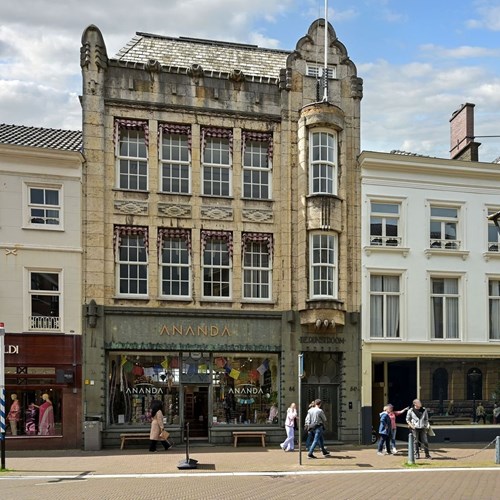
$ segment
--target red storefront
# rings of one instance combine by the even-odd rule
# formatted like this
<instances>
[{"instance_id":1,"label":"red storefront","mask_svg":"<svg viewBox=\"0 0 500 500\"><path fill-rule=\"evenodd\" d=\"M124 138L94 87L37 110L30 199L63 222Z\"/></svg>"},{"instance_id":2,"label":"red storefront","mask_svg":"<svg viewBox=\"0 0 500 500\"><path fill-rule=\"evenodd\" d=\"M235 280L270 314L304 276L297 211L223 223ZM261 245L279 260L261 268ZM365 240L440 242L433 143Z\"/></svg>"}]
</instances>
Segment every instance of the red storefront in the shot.
<instances>
[{"instance_id":1,"label":"red storefront","mask_svg":"<svg viewBox=\"0 0 500 500\"><path fill-rule=\"evenodd\" d=\"M5 336L5 377L6 399L6 448L13 450L61 449L82 448L82 411L81 384L82 380L81 351L81 336L62 334L7 334Z\"/></svg>"}]
</instances>

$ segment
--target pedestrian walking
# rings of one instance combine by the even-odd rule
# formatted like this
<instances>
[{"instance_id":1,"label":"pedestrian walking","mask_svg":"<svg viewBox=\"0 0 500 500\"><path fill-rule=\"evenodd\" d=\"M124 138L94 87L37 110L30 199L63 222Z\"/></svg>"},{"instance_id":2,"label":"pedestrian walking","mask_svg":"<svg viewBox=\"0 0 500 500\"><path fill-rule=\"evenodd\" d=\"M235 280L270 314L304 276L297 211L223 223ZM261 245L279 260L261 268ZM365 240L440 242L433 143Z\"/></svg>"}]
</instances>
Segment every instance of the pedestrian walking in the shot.
<instances>
[{"instance_id":1,"label":"pedestrian walking","mask_svg":"<svg viewBox=\"0 0 500 500\"><path fill-rule=\"evenodd\" d=\"M310 446L308 449L308 458L313 459L317 458L314 454L315 446L319 446L324 457L331 455L324 445L323 435L326 424L326 416L324 412L321 408L322 402L320 399L316 399L312 408L310 408L306 416L305 423L309 431L314 431L314 437Z\"/></svg>"},{"instance_id":2,"label":"pedestrian walking","mask_svg":"<svg viewBox=\"0 0 500 500\"><path fill-rule=\"evenodd\" d=\"M393 405L389 403L387 406L387 410L391 421L391 431L390 435L391 451L392 455L397 453L396 442L397 424L396 426L396 417L401 415L410 409L407 407L402 410L395 411Z\"/></svg>"},{"instance_id":3,"label":"pedestrian walking","mask_svg":"<svg viewBox=\"0 0 500 500\"><path fill-rule=\"evenodd\" d=\"M378 432L379 436L379 441L377 449L377 455L391 454L390 453L391 423L391 419L389 415L388 409L389 405L385 405L383 411L379 414L380 420ZM386 452L385 454L383 450L385 445Z\"/></svg>"},{"instance_id":4,"label":"pedestrian walking","mask_svg":"<svg viewBox=\"0 0 500 500\"><path fill-rule=\"evenodd\" d=\"M149 452L156 452L157 442L161 442L165 450L168 450L171 446L167 439L168 436L162 435L164 430L163 415L162 409L163 405L161 401L157 400L153 400L151 406L151 417L152 417L150 433L150 441Z\"/></svg>"},{"instance_id":5,"label":"pedestrian walking","mask_svg":"<svg viewBox=\"0 0 500 500\"><path fill-rule=\"evenodd\" d=\"M497 405L499 404L495 402L494 404L493 411L493 423L496 424L500 423L500 405Z\"/></svg>"},{"instance_id":6,"label":"pedestrian walking","mask_svg":"<svg viewBox=\"0 0 500 500\"><path fill-rule=\"evenodd\" d=\"M486 424L486 412L482 402L479 402L479 403L476 409L476 423L479 423L481 419L483 420L483 424Z\"/></svg>"},{"instance_id":7,"label":"pedestrian walking","mask_svg":"<svg viewBox=\"0 0 500 500\"><path fill-rule=\"evenodd\" d=\"M286 438L284 442L279 445L285 452L294 451L294 441L295 439L294 434L295 424L297 416L296 404L292 402L290 406L287 410L287 413L285 421Z\"/></svg>"},{"instance_id":8,"label":"pedestrian walking","mask_svg":"<svg viewBox=\"0 0 500 500\"><path fill-rule=\"evenodd\" d=\"M415 399L412 406L408 411L406 418L406 420L414 438L414 444L416 452L415 457L420 459L420 448L423 446L425 454L425 458L432 459L429 452L427 432L430 427L427 409L423 407L421 402L419 399Z\"/></svg>"}]
</instances>

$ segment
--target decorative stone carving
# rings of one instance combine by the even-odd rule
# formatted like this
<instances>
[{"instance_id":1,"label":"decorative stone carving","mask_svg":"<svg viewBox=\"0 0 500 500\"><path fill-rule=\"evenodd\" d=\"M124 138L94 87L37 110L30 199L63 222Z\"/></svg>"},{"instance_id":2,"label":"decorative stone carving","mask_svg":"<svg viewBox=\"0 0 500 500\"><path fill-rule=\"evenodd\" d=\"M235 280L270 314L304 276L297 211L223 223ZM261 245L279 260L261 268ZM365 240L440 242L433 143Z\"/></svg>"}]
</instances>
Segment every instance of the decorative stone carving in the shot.
<instances>
[{"instance_id":1,"label":"decorative stone carving","mask_svg":"<svg viewBox=\"0 0 500 500\"><path fill-rule=\"evenodd\" d=\"M253 209L242 209L242 220L248 222L254 222L273 223L273 210Z\"/></svg>"},{"instance_id":2,"label":"decorative stone carving","mask_svg":"<svg viewBox=\"0 0 500 500\"><path fill-rule=\"evenodd\" d=\"M238 69L233 69L229 75L229 79L236 82L240 82L244 80L245 78L244 72Z\"/></svg>"},{"instance_id":3,"label":"decorative stone carving","mask_svg":"<svg viewBox=\"0 0 500 500\"><path fill-rule=\"evenodd\" d=\"M114 200L114 207L115 211L122 214L131 215L148 215L148 206L147 202L133 201L126 201Z\"/></svg>"},{"instance_id":4,"label":"decorative stone carving","mask_svg":"<svg viewBox=\"0 0 500 500\"><path fill-rule=\"evenodd\" d=\"M192 218L192 209L190 205L186 205L165 203L158 203L158 214L161 216L165 216L175 218Z\"/></svg>"},{"instance_id":5,"label":"decorative stone carving","mask_svg":"<svg viewBox=\"0 0 500 500\"><path fill-rule=\"evenodd\" d=\"M363 79L355 76L351 76L351 95L352 97L361 99L363 96Z\"/></svg>"},{"instance_id":6,"label":"decorative stone carving","mask_svg":"<svg viewBox=\"0 0 500 500\"><path fill-rule=\"evenodd\" d=\"M204 206L206 207L201 207L201 218L205 219L220 220L226 220L233 221L233 212L232 208L228 208L212 207Z\"/></svg>"}]
</instances>

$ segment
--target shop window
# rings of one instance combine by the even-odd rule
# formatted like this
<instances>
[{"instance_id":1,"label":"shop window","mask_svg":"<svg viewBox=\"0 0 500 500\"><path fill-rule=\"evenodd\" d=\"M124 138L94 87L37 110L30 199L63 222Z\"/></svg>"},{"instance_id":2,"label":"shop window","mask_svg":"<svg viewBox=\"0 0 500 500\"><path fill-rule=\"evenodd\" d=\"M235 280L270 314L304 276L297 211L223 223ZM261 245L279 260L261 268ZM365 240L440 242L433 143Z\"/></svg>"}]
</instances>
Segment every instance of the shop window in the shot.
<instances>
[{"instance_id":1,"label":"shop window","mask_svg":"<svg viewBox=\"0 0 500 500\"><path fill-rule=\"evenodd\" d=\"M60 286L60 273L56 272L40 271L29 271L29 299L30 303L29 326L29 331L60 331L61 327L60 306L61 297Z\"/></svg>"},{"instance_id":2,"label":"shop window","mask_svg":"<svg viewBox=\"0 0 500 500\"><path fill-rule=\"evenodd\" d=\"M111 355L109 359L109 392L108 423L113 424L129 424L149 426L151 421L150 407L153 400L162 400L166 425L180 425L179 406L179 353L170 353L161 356L147 355L119 354Z\"/></svg>"},{"instance_id":3,"label":"shop window","mask_svg":"<svg viewBox=\"0 0 500 500\"><path fill-rule=\"evenodd\" d=\"M213 370L213 425L226 424L279 424L278 389L279 385L278 374L278 356L274 354L232 354L223 353L214 355Z\"/></svg>"},{"instance_id":4,"label":"shop window","mask_svg":"<svg viewBox=\"0 0 500 500\"><path fill-rule=\"evenodd\" d=\"M43 374L44 368L28 369L28 373L23 375L23 381L30 384L22 387L14 387L18 381L20 374L6 373L6 428L7 436L26 436L30 437L45 436L61 436L63 432L62 425L62 390L50 388L38 389L30 388L43 380L46 384L55 374ZM32 377L26 380L27 376Z\"/></svg>"}]
</instances>

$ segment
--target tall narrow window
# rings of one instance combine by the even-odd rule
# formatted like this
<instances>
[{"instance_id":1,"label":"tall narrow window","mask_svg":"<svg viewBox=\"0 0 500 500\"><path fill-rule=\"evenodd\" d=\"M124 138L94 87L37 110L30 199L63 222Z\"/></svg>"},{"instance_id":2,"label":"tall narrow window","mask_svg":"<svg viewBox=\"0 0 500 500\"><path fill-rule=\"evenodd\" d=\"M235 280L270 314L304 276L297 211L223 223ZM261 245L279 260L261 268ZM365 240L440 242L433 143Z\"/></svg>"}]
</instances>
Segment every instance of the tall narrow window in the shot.
<instances>
[{"instance_id":1,"label":"tall narrow window","mask_svg":"<svg viewBox=\"0 0 500 500\"><path fill-rule=\"evenodd\" d=\"M243 298L247 299L264 300L269 300L271 296L272 270L271 260L272 244L272 235L260 233L242 233L242 239L243 261Z\"/></svg>"},{"instance_id":2,"label":"tall narrow window","mask_svg":"<svg viewBox=\"0 0 500 500\"><path fill-rule=\"evenodd\" d=\"M28 199L29 221L29 225L54 227L61 225L61 189L57 188L40 186L28 186Z\"/></svg>"},{"instance_id":3,"label":"tall narrow window","mask_svg":"<svg viewBox=\"0 0 500 500\"><path fill-rule=\"evenodd\" d=\"M243 194L244 198L261 199L271 199L271 169L272 135L269 133L264 133L244 131L243 136Z\"/></svg>"},{"instance_id":4,"label":"tall narrow window","mask_svg":"<svg viewBox=\"0 0 500 500\"><path fill-rule=\"evenodd\" d=\"M309 175L310 179L309 188L310 194L337 194L337 170L336 135L330 132L320 131L310 133L310 171Z\"/></svg>"},{"instance_id":5,"label":"tall narrow window","mask_svg":"<svg viewBox=\"0 0 500 500\"><path fill-rule=\"evenodd\" d=\"M231 163L232 131L224 129L209 129L202 129L203 187L203 195L222 196L232 196L232 167Z\"/></svg>"},{"instance_id":6,"label":"tall narrow window","mask_svg":"<svg viewBox=\"0 0 500 500\"><path fill-rule=\"evenodd\" d=\"M370 280L370 337L379 337L396 338L400 336L400 276L371 275Z\"/></svg>"},{"instance_id":7,"label":"tall narrow window","mask_svg":"<svg viewBox=\"0 0 500 500\"><path fill-rule=\"evenodd\" d=\"M170 298L189 298L191 295L191 238L189 230L179 229L159 229L158 235L160 252L161 284L161 295Z\"/></svg>"},{"instance_id":8,"label":"tall narrow window","mask_svg":"<svg viewBox=\"0 0 500 500\"><path fill-rule=\"evenodd\" d=\"M148 232L147 228L136 227L132 226L115 226L115 239L116 251L117 271L118 293L121 295L147 295L148 291Z\"/></svg>"},{"instance_id":9,"label":"tall narrow window","mask_svg":"<svg viewBox=\"0 0 500 500\"><path fill-rule=\"evenodd\" d=\"M160 159L160 165L161 191L165 193L182 194L189 194L191 189L191 154L190 150L191 142L191 131L190 126L166 124L160 124L159 128L159 132L161 136Z\"/></svg>"},{"instance_id":10,"label":"tall narrow window","mask_svg":"<svg viewBox=\"0 0 500 500\"><path fill-rule=\"evenodd\" d=\"M30 330L35 331L43 331L47 330L60 331L60 302L61 298L60 283L60 273L48 271L32 271L29 273L30 285L29 291L30 299L30 315L29 320Z\"/></svg>"},{"instance_id":11,"label":"tall narrow window","mask_svg":"<svg viewBox=\"0 0 500 500\"><path fill-rule=\"evenodd\" d=\"M460 242L458 239L458 234L459 212L458 208L438 206L431 206L430 235L430 248L456 249L454 250L460 249Z\"/></svg>"},{"instance_id":12,"label":"tall narrow window","mask_svg":"<svg viewBox=\"0 0 500 500\"><path fill-rule=\"evenodd\" d=\"M496 279L490 279L489 282L489 338L493 340L500 340L500 280Z\"/></svg>"},{"instance_id":13,"label":"tall narrow window","mask_svg":"<svg viewBox=\"0 0 500 500\"><path fill-rule=\"evenodd\" d=\"M497 227L492 220L488 220L488 252L500 252L500 237L499 232ZM489 216L494 214L498 212L498 210L489 210L488 213Z\"/></svg>"},{"instance_id":14,"label":"tall narrow window","mask_svg":"<svg viewBox=\"0 0 500 500\"><path fill-rule=\"evenodd\" d=\"M431 278L431 319L432 337L436 339L455 339L459 338L459 283L457 278Z\"/></svg>"},{"instance_id":15,"label":"tall narrow window","mask_svg":"<svg viewBox=\"0 0 500 500\"><path fill-rule=\"evenodd\" d=\"M231 278L232 270L231 266L232 248L232 234L224 231L202 231L201 235L202 243L203 281L202 285L204 298L231 298Z\"/></svg>"},{"instance_id":16,"label":"tall narrow window","mask_svg":"<svg viewBox=\"0 0 500 500\"><path fill-rule=\"evenodd\" d=\"M401 207L399 203L379 202L371 202L370 223L370 245L383 246L401 246L400 227L400 209Z\"/></svg>"},{"instance_id":17,"label":"tall narrow window","mask_svg":"<svg viewBox=\"0 0 500 500\"><path fill-rule=\"evenodd\" d=\"M336 254L337 240L336 236L332 234L316 233L311 235L310 246L310 259L311 267L310 271L311 287L311 298L323 298L332 299L337 297L337 256Z\"/></svg>"},{"instance_id":18,"label":"tall narrow window","mask_svg":"<svg viewBox=\"0 0 500 500\"><path fill-rule=\"evenodd\" d=\"M148 164L147 147L148 131L146 122L129 120L116 120L116 133L117 183L119 189L145 191L148 189Z\"/></svg>"}]
</instances>

